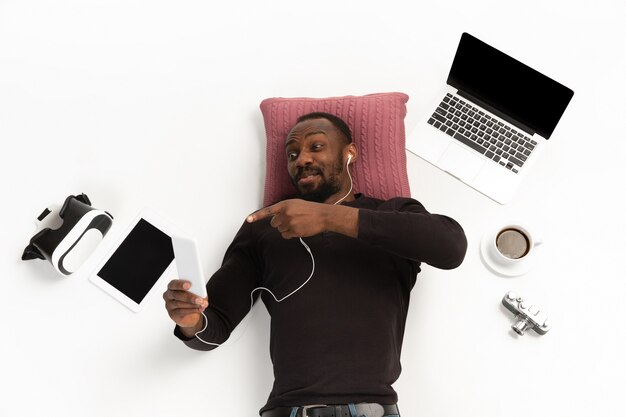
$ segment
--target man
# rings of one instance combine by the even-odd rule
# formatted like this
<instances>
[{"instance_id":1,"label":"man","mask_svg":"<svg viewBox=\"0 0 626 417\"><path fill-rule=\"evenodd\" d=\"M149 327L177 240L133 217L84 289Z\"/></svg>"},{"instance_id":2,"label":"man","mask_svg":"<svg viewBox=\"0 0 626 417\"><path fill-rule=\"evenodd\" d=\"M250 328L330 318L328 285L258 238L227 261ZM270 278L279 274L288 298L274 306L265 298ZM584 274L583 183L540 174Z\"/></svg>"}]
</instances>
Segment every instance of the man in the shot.
<instances>
[{"instance_id":1,"label":"man","mask_svg":"<svg viewBox=\"0 0 626 417\"><path fill-rule=\"evenodd\" d=\"M191 348L208 351L223 343L251 308L251 298L263 286L261 297L271 317L270 353L274 369L275 382L267 403L261 410L262 417L329 416L376 417L397 415L397 395L391 386L400 375L400 354L410 294L422 261L443 270L460 266L466 252L467 242L461 226L449 217L431 214L416 200L398 197L384 202L353 193L349 168L359 157L349 129L341 119L327 113L313 113L300 117L288 135L285 145L288 172L300 195L262 209L248 216L226 253L223 264L207 284L208 299L199 298L187 291L189 284L182 280L173 280L164 294L167 311L176 324L175 334Z\"/></svg>"}]
</instances>

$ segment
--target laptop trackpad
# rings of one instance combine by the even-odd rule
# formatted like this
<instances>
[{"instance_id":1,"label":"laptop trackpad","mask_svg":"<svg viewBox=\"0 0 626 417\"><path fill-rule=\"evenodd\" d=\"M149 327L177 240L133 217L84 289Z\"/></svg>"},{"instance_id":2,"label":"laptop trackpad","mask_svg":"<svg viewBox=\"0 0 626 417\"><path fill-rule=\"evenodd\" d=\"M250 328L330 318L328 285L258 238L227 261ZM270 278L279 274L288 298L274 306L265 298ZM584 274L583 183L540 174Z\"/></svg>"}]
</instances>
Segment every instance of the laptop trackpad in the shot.
<instances>
[{"instance_id":1,"label":"laptop trackpad","mask_svg":"<svg viewBox=\"0 0 626 417\"><path fill-rule=\"evenodd\" d=\"M452 141L438 162L437 165L442 169L463 181L466 182L473 180L478 174L485 162L485 159L472 150L466 149L459 145L453 142Z\"/></svg>"}]
</instances>

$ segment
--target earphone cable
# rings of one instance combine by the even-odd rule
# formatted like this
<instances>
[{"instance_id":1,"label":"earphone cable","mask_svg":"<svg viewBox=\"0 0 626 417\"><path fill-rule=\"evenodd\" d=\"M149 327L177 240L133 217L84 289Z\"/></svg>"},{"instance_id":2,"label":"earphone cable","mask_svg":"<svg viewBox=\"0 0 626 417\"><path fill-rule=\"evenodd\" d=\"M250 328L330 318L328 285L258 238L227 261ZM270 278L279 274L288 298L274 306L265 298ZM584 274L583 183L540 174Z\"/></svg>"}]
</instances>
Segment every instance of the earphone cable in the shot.
<instances>
[{"instance_id":1,"label":"earphone cable","mask_svg":"<svg viewBox=\"0 0 626 417\"><path fill-rule=\"evenodd\" d=\"M297 288L285 296L279 299L276 296L271 290L265 287L257 287L252 290L250 294L250 309L248 312L252 310L254 303L254 299L253 294L258 290L263 290L269 293L277 303L279 303L290 297L302 288L310 281L314 274L315 270L315 258L310 248L300 236L299 240L311 257L312 267L309 277ZM346 168L350 181L349 191L333 205L337 205L344 201L351 193L353 189L353 180L349 168L349 164L352 156L350 155L346 164ZM208 320L203 311L201 313L204 319L204 325L202 329L195 333L195 338L208 345L216 346L216 347L221 345L218 343L205 341L198 335L205 331L208 325Z\"/></svg>"}]
</instances>

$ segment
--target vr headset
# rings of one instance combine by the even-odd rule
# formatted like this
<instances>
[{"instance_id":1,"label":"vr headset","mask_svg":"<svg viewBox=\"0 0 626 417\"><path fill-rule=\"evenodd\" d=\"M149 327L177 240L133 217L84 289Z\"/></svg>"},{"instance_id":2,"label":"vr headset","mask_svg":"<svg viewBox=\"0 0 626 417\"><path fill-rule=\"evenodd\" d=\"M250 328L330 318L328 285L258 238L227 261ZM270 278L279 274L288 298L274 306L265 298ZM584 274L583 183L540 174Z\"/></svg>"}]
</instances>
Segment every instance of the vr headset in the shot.
<instances>
[{"instance_id":1,"label":"vr headset","mask_svg":"<svg viewBox=\"0 0 626 417\"><path fill-rule=\"evenodd\" d=\"M37 219L38 228L36 233L31 239L22 256L22 260L41 259L50 261L56 270L63 275L69 275L76 271L95 249L111 227L113 218L108 212L91 207L91 203L87 195L81 194L76 196L71 195L66 198L61 208L49 207L44 210ZM60 220L62 225L57 227Z\"/></svg>"}]
</instances>

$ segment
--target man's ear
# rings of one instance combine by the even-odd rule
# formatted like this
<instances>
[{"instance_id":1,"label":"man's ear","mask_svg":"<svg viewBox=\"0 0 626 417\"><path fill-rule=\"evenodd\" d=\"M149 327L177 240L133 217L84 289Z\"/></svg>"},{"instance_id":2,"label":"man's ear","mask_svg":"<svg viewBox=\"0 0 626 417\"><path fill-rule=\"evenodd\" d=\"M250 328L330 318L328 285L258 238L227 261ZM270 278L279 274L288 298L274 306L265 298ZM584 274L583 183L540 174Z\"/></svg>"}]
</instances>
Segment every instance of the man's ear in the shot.
<instances>
[{"instance_id":1,"label":"man's ear","mask_svg":"<svg viewBox=\"0 0 626 417\"><path fill-rule=\"evenodd\" d=\"M356 145L352 143L348 145L347 155L346 157L347 161L349 158L349 162L345 162L348 164L351 164L355 162L357 158L358 153Z\"/></svg>"}]
</instances>

